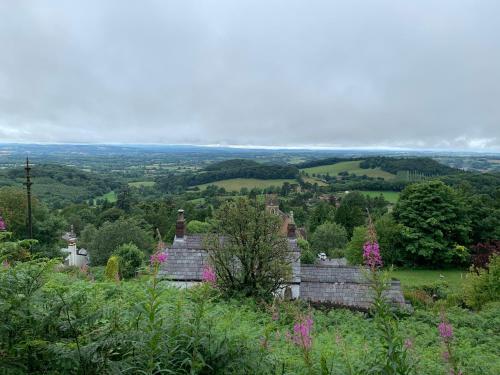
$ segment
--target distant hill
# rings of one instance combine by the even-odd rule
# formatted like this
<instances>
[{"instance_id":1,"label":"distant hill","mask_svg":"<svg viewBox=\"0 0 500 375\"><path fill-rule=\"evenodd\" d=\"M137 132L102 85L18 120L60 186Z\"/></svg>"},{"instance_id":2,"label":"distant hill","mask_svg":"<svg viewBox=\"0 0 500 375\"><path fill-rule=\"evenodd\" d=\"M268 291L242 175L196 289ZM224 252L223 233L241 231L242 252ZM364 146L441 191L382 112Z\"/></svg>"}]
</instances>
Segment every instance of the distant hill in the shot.
<instances>
[{"instance_id":1,"label":"distant hill","mask_svg":"<svg viewBox=\"0 0 500 375\"><path fill-rule=\"evenodd\" d=\"M374 169L378 168L383 171L395 175L410 171L416 173L426 176L436 176L452 174L459 172L459 170L440 163L432 158L426 157L394 157L374 156L376 157L354 158L328 158L310 161L297 164L297 168L304 169L350 162L359 161L359 168L364 169Z\"/></svg>"},{"instance_id":2,"label":"distant hill","mask_svg":"<svg viewBox=\"0 0 500 375\"><path fill-rule=\"evenodd\" d=\"M398 158L385 157L373 157L369 158L365 158L360 164L360 168L380 168L385 171L390 173L397 174L398 172L407 171L417 172L424 175L435 176L451 174L459 172L459 170L442 164L435 160L430 158L424 157Z\"/></svg>"},{"instance_id":3,"label":"distant hill","mask_svg":"<svg viewBox=\"0 0 500 375\"><path fill-rule=\"evenodd\" d=\"M33 186L33 194L39 199L53 207L61 207L71 202L77 203L103 195L116 188L122 184L114 178L107 177L97 174L83 171L76 168L62 165L50 164L35 164L31 171ZM25 172L23 168L14 168L0 171L0 186L14 186L23 187Z\"/></svg>"},{"instance_id":4,"label":"distant hill","mask_svg":"<svg viewBox=\"0 0 500 375\"><path fill-rule=\"evenodd\" d=\"M273 179L294 179L298 176L299 172L295 166L289 165L261 164L251 160L245 159L231 159L220 162L214 163L206 167L203 171L195 173L189 173L178 175L167 175L157 179L157 183L160 189L164 191L172 191L190 186L200 185L224 180L237 178L270 180Z\"/></svg>"}]
</instances>

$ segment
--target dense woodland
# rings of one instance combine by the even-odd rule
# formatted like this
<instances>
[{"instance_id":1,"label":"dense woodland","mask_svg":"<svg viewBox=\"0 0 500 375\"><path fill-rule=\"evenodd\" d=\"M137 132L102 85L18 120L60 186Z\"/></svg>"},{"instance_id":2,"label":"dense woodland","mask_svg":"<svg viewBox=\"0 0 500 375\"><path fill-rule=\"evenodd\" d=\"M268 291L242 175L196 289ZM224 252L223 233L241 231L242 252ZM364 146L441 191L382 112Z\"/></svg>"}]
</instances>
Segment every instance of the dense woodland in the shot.
<instances>
[{"instance_id":1,"label":"dense woodland","mask_svg":"<svg viewBox=\"0 0 500 375\"><path fill-rule=\"evenodd\" d=\"M360 165L363 169L378 168L396 175L408 170L420 173L418 180L377 178L344 173L333 176L305 176L301 169L357 159L330 158L298 164L240 159L230 159L140 174L89 172L81 168L52 164L33 165L33 240L27 240L25 191L21 166L0 171L0 213L5 229L0 240L0 256L4 263L0 278L0 301L1 322L0 365L11 373L136 373L141 369L160 374L161 368L174 368L176 373L319 373L323 374L364 373L388 373L376 368L386 356L385 345L396 345L401 351L389 360L409 373L449 374L450 365L470 373L496 374L500 368L495 345L500 333L490 329L499 318L499 266L495 256L500 252L500 174L456 170L425 158L398 158L364 157ZM455 270L470 275L460 291L441 281L405 288L405 296L416 310L410 316L378 309L367 313L316 310L300 303L272 302L267 291L254 295L257 286L213 286L182 292L158 282L156 264L147 262L160 240L168 245L173 239L178 208L184 208L189 233L221 234L240 219L243 228L251 217L272 229L273 218L260 217L267 194L274 194L283 212L294 212L295 222L304 236L299 239L303 263L314 263L320 251L332 258L345 257L351 265L363 265L366 237L376 232L385 271L394 266L398 269ZM92 262L89 269L53 269L61 261L62 235L72 225L78 237L78 246L88 250ZM193 186L235 177L264 179L289 178L297 182L261 189L242 188L235 193L213 185L200 189ZM445 309L447 322L455 324L456 336L453 363L440 359L440 347L451 343L441 342L436 328ZM306 324L306 317L315 323L308 333L315 344L307 347L283 338L293 324ZM389 203L382 194L388 190L401 192L396 203ZM383 324L393 327L389 338L382 331ZM242 205L229 216L225 216L235 202ZM414 349L406 348L404 338L411 338ZM264 273L279 275L284 270L271 270ZM369 197L361 191L376 192Z\"/></svg>"}]
</instances>

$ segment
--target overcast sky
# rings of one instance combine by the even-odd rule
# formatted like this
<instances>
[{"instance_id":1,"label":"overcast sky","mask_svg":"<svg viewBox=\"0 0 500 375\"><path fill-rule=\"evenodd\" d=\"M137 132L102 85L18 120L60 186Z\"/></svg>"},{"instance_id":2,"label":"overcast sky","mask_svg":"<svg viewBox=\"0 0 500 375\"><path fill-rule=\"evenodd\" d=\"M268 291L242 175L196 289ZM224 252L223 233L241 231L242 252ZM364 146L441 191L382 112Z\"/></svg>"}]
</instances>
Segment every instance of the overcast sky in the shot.
<instances>
[{"instance_id":1,"label":"overcast sky","mask_svg":"<svg viewBox=\"0 0 500 375\"><path fill-rule=\"evenodd\" d=\"M0 1L0 142L150 143L305 146L449 148L458 149L500 149L500 0L478 0L358 1L354 0L252 1L81 0L65 1Z\"/></svg>"}]
</instances>

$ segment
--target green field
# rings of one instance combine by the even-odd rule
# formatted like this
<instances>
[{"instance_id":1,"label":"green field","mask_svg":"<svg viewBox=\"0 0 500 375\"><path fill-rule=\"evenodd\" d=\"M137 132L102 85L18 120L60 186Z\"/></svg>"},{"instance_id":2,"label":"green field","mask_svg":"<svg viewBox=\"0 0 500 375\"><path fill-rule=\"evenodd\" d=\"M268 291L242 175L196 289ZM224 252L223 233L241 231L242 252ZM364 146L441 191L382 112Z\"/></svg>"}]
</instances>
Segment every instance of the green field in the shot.
<instances>
[{"instance_id":1,"label":"green field","mask_svg":"<svg viewBox=\"0 0 500 375\"><path fill-rule=\"evenodd\" d=\"M113 203L117 201L117 196L115 192L113 191L112 191L100 196L95 198L94 200L94 204L96 204L95 202L100 199L106 199L108 202Z\"/></svg>"},{"instance_id":2,"label":"green field","mask_svg":"<svg viewBox=\"0 0 500 375\"><path fill-rule=\"evenodd\" d=\"M393 179L397 176L388 172L384 171L379 168L369 169L364 169L360 168L361 161L347 161L333 164L301 169L303 171L310 175L315 174L326 175L327 173L332 176L336 176L341 172L345 171L351 174L353 173L359 176L366 175L375 178L379 177L383 178L387 180Z\"/></svg>"},{"instance_id":3,"label":"green field","mask_svg":"<svg viewBox=\"0 0 500 375\"><path fill-rule=\"evenodd\" d=\"M392 277L400 280L403 287L417 287L439 281L446 281L452 290L461 288L465 275L467 272L463 270L430 270L406 269L404 270L396 270L392 272Z\"/></svg>"},{"instance_id":4,"label":"green field","mask_svg":"<svg viewBox=\"0 0 500 375\"><path fill-rule=\"evenodd\" d=\"M128 184L129 186L138 188L143 187L151 187L155 185L155 182L153 181L138 181L134 182L129 182Z\"/></svg>"},{"instance_id":5,"label":"green field","mask_svg":"<svg viewBox=\"0 0 500 375\"><path fill-rule=\"evenodd\" d=\"M249 189L256 188L262 189L273 186L282 186L284 182L297 183L297 181L293 179L272 179L268 180L248 178L236 178L234 179L228 179L200 185L197 186L201 189L205 189L208 185L215 185L223 188L227 191L240 191L240 189L245 187Z\"/></svg>"},{"instance_id":6,"label":"green field","mask_svg":"<svg viewBox=\"0 0 500 375\"><path fill-rule=\"evenodd\" d=\"M361 193L369 196L373 198L373 197L377 197L381 195L382 194L387 201L393 204L397 203L400 194L399 192L389 191L360 191Z\"/></svg>"},{"instance_id":7,"label":"green field","mask_svg":"<svg viewBox=\"0 0 500 375\"><path fill-rule=\"evenodd\" d=\"M309 177L303 176L305 177L302 177L304 181L312 184L317 183L319 187L320 186L327 186L329 185L325 182L319 179L313 177Z\"/></svg>"}]
</instances>

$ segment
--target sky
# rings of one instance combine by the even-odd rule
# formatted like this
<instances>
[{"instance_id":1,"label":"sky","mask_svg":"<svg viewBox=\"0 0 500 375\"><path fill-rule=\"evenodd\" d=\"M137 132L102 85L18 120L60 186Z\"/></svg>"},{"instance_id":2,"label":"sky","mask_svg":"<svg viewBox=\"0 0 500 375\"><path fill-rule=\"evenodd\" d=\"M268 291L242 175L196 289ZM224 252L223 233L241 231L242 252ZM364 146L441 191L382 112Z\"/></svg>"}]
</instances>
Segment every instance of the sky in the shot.
<instances>
[{"instance_id":1,"label":"sky","mask_svg":"<svg viewBox=\"0 0 500 375\"><path fill-rule=\"evenodd\" d=\"M261 146L386 147L488 150L500 150L500 0L341 1L205 0L115 0L56 1L50 0L0 1L0 142L83 143L135 143Z\"/></svg>"}]
</instances>

